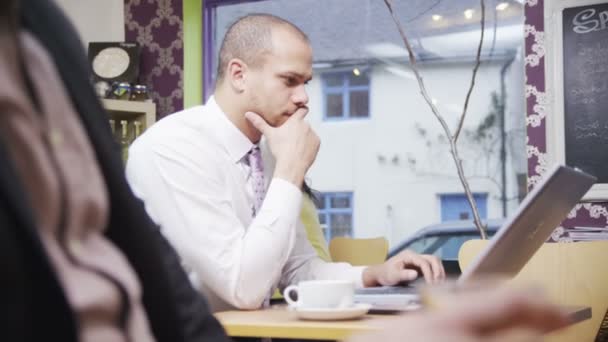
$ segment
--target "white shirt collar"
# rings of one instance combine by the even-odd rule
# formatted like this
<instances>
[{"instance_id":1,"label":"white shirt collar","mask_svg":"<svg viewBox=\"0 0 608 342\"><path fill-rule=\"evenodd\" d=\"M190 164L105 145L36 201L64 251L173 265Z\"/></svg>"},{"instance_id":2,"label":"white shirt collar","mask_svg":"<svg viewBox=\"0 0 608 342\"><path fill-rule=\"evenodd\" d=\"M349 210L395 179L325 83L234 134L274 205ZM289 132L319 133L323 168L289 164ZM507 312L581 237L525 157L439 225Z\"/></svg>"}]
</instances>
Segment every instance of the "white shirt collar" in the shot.
<instances>
[{"instance_id":1,"label":"white shirt collar","mask_svg":"<svg viewBox=\"0 0 608 342\"><path fill-rule=\"evenodd\" d=\"M235 163L240 162L254 146L247 136L243 133L229 120L227 116L218 105L213 96L211 96L205 105L210 109L210 114L218 116L216 134L219 142L224 145L224 147L230 156L231 160Z\"/></svg>"}]
</instances>

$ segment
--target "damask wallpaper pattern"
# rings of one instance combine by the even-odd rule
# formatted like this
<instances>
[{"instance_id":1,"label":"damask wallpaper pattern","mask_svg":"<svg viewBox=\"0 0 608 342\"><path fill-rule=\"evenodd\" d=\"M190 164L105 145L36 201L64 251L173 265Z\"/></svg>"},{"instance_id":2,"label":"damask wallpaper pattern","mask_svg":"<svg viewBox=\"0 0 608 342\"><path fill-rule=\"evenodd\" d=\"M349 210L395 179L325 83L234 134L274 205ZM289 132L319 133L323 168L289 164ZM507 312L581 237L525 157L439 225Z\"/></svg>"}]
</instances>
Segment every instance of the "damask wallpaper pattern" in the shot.
<instances>
[{"instance_id":1,"label":"damask wallpaper pattern","mask_svg":"<svg viewBox=\"0 0 608 342\"><path fill-rule=\"evenodd\" d=\"M125 31L126 41L136 41L142 46L142 52L140 68L140 82L148 86L151 97L157 105L157 118L159 119L168 114L181 110L183 106L183 68L184 70L182 0L125 0Z\"/></svg>"},{"instance_id":2,"label":"damask wallpaper pattern","mask_svg":"<svg viewBox=\"0 0 608 342\"><path fill-rule=\"evenodd\" d=\"M527 147L528 167L528 187L532 187L540 180L541 176L547 169L548 164L546 142L545 118L552 113L547 112L548 97L545 91L545 53L544 0L526 0L525 11L526 20L525 24L526 74L525 92L527 108ZM578 227L608 227L608 203L580 203L569 214L567 219L552 234L551 240L567 242L575 241L569 234L576 231Z\"/></svg>"}]
</instances>

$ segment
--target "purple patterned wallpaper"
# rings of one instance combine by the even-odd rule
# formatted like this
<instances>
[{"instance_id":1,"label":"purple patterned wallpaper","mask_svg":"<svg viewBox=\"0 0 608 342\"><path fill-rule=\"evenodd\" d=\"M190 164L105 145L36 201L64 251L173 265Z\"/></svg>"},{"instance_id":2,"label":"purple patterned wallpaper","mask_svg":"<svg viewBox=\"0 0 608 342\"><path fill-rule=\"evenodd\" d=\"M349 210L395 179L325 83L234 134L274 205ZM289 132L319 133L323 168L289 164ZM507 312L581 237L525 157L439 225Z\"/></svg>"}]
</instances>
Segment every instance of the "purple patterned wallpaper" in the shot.
<instances>
[{"instance_id":1,"label":"purple patterned wallpaper","mask_svg":"<svg viewBox=\"0 0 608 342\"><path fill-rule=\"evenodd\" d=\"M166 115L183 109L183 35L182 0L125 0L125 31L126 41L137 41L142 47L142 52L140 68L140 82L148 86L151 97L157 105L157 118L159 119Z\"/></svg>"},{"instance_id":2,"label":"purple patterned wallpaper","mask_svg":"<svg viewBox=\"0 0 608 342\"><path fill-rule=\"evenodd\" d=\"M526 0L525 15L526 81L525 89L527 108L527 145L528 167L528 186L533 188L547 168L545 120L546 115L551 115L547 111L547 95L545 91L545 45L544 22L544 0ZM552 234L551 241L562 241L567 242L583 240L580 236L583 231L574 227L608 227L608 203L581 203L576 206L561 225ZM593 232L585 238L593 239Z\"/></svg>"}]
</instances>

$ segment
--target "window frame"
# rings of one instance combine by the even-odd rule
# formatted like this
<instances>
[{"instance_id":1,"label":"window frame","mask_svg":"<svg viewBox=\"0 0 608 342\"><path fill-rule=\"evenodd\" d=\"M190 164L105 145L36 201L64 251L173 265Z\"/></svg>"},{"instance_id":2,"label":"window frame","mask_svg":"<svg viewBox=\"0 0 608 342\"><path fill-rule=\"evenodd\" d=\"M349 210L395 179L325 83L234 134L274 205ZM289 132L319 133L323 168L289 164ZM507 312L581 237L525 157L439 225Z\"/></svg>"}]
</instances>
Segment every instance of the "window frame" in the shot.
<instances>
[{"instance_id":1,"label":"window frame","mask_svg":"<svg viewBox=\"0 0 608 342\"><path fill-rule=\"evenodd\" d=\"M350 214L351 218L351 237L355 235L354 222L354 201L353 203L354 196L353 192L343 191L341 192L321 192L323 199L322 203L320 198L317 202L316 200L317 208L317 213L319 217L322 215L325 217L325 224L326 228L324 234L325 239L329 242L332 237L331 231L330 220L331 214ZM331 198L348 198L350 204L350 208L331 208ZM320 224L320 218L319 221Z\"/></svg>"},{"instance_id":2,"label":"window frame","mask_svg":"<svg viewBox=\"0 0 608 342\"><path fill-rule=\"evenodd\" d=\"M325 71L321 73L321 82L323 114L322 121L339 121L362 120L369 120L371 117L371 77L370 69L366 68L365 69L359 68L363 73L367 73L368 81L367 85L350 85L349 77L352 72L352 69L336 69L329 71ZM351 116L350 109L350 94L355 91L366 91L368 96L368 101L367 116ZM342 116L328 116L327 109L327 94L342 94ZM342 75L342 85L338 86L331 86L327 85L326 77L330 75Z\"/></svg>"},{"instance_id":3,"label":"window frame","mask_svg":"<svg viewBox=\"0 0 608 342\"><path fill-rule=\"evenodd\" d=\"M217 58L217 52L215 48L215 33L216 11L218 7L223 6L250 2L265 1L263 0L203 0L203 23L202 27L203 45L202 61L203 67L203 100L205 104L208 99L213 93L213 89L215 80L213 76L214 72L213 67L213 62L214 58Z\"/></svg>"},{"instance_id":4,"label":"window frame","mask_svg":"<svg viewBox=\"0 0 608 342\"><path fill-rule=\"evenodd\" d=\"M468 203L465 193L439 193L438 196L439 200L440 214L440 221L443 222L455 220L460 220L459 218L453 219L444 219L444 199L451 198L463 198L466 202L468 211L471 211L472 216L472 211ZM488 203L489 193L485 192L475 192L472 194L478 208L480 217L483 220L487 219L488 215ZM483 208L481 210L479 204L481 199L484 204ZM472 217L467 220L472 220Z\"/></svg>"}]
</instances>

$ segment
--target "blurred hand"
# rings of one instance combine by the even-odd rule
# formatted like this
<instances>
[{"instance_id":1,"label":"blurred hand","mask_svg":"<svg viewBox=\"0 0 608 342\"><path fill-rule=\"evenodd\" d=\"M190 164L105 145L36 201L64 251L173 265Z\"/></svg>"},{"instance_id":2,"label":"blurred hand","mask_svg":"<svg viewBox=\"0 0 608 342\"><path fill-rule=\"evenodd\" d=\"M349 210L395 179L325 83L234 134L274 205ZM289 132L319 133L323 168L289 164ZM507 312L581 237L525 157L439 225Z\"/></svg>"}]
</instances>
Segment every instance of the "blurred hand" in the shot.
<instances>
[{"instance_id":1,"label":"blurred hand","mask_svg":"<svg viewBox=\"0 0 608 342\"><path fill-rule=\"evenodd\" d=\"M376 333L354 337L350 342L362 342L423 341L427 342L440 341L467 342L482 341L505 342L542 341L542 335L550 331L563 327L569 323L565 314L552 304L540 292L527 289L520 289L498 288L458 294L454 294L448 305L431 311L412 313L387 321L382 330Z\"/></svg>"},{"instance_id":2,"label":"blurred hand","mask_svg":"<svg viewBox=\"0 0 608 342\"><path fill-rule=\"evenodd\" d=\"M382 264L367 267L363 273L363 283L365 287L380 286L388 286L395 285L401 282L415 280L418 276L420 272L427 283L433 284L441 282L445 279L445 272L440 259L432 255L421 255L409 250L405 250L391 258Z\"/></svg>"},{"instance_id":3,"label":"blurred hand","mask_svg":"<svg viewBox=\"0 0 608 342\"><path fill-rule=\"evenodd\" d=\"M249 111L245 115L252 125L262 133L266 138L271 152L276 160L276 164L274 176L284 179L293 183L297 186L301 187L305 174L314 161L318 152L320 145L320 141L317 135L310 126L304 119L308 111L308 108L299 108L285 123L278 127L272 127L258 114Z\"/></svg>"}]
</instances>

